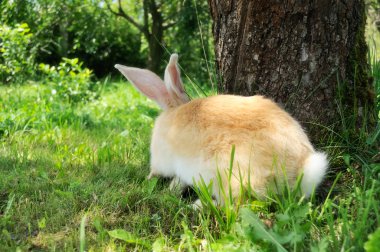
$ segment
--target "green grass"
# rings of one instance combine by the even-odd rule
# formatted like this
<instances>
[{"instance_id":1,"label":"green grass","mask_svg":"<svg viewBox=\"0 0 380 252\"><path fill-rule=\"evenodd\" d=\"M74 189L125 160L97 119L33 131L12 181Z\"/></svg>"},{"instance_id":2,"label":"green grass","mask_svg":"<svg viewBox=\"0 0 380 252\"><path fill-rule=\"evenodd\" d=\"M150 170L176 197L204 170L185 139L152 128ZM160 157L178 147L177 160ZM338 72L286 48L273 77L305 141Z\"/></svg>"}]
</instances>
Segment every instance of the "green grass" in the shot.
<instances>
[{"instance_id":1,"label":"green grass","mask_svg":"<svg viewBox=\"0 0 380 252\"><path fill-rule=\"evenodd\" d=\"M161 181L145 181L148 170L150 131L158 111L153 103L144 99L129 86L122 84L113 84L106 88L100 99L89 104L73 107L69 104L55 100L46 86L35 84L0 88L0 107L1 136L0 149L0 251L18 247L23 249L34 248L76 250L83 241L83 232L79 235L79 229L82 218L86 215L86 229L85 236L87 247L103 248L109 246L116 246L106 231L120 228L151 241L165 234L175 237L180 237L182 214L191 217L178 197L168 193L166 184ZM140 246L132 243L129 247ZM121 242L118 246L127 246Z\"/></svg>"},{"instance_id":2,"label":"green grass","mask_svg":"<svg viewBox=\"0 0 380 252\"><path fill-rule=\"evenodd\" d=\"M354 131L356 118L343 118L341 124L347 130L341 134L333 132L322 140L322 149L329 153L331 167L327 179L315 195L309 199L300 198L298 191L287 188L282 195L271 194L265 201L257 201L241 188L241 204L233 204L229 191L223 192L224 206L214 205L207 185L201 184L197 192L205 207L200 211L196 211L190 206L196 197L182 197L181 193L168 191L169 181L162 179L145 180L149 169L149 147L151 130L159 111L156 105L142 96L123 81L110 83L105 81L100 88L99 98L85 104L79 103L74 105L53 94L50 85L33 82L10 86L0 86L0 251L30 250L37 251L123 251L128 250L147 251L287 251L359 251L376 246L380 239L380 162L379 149L380 127L369 133L364 120L362 130ZM380 93L380 66L375 53L370 56L377 97ZM190 82L190 96L205 95ZM232 149L231 161L235 155Z\"/></svg>"},{"instance_id":3,"label":"green grass","mask_svg":"<svg viewBox=\"0 0 380 252\"><path fill-rule=\"evenodd\" d=\"M332 164L330 177L320 192L319 196L306 201L290 190L279 196L274 194L265 201L245 200L243 205L235 205L228 201L228 192L225 192L226 203L223 207L214 205L205 185L198 191L205 206L202 211L194 211L191 206L193 198L182 198L179 192L169 192L167 180L160 179L146 180L149 168L149 149L150 135L155 118L159 112L154 103L139 95L131 86L124 83L109 83L103 86L99 99L85 104L70 105L54 96L48 86L30 82L28 85L0 87L0 251L28 250L59 251L101 251L105 250L206 251L250 251L254 249L261 251L286 251L362 250L369 237L380 225L380 184L380 167L375 135L362 136L349 142L333 142L324 149L330 153ZM343 171L338 177L336 170ZM379 73L378 67L374 72Z\"/></svg>"}]
</instances>

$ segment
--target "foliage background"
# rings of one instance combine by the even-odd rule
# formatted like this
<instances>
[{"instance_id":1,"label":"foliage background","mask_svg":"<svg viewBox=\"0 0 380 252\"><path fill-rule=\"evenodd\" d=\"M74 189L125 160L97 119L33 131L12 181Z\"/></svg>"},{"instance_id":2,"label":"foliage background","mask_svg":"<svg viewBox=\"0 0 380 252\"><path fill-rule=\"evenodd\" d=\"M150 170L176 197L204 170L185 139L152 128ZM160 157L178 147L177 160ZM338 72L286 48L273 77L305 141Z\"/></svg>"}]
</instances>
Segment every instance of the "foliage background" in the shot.
<instances>
[{"instance_id":1,"label":"foliage background","mask_svg":"<svg viewBox=\"0 0 380 252\"><path fill-rule=\"evenodd\" d=\"M15 29L21 24L29 26L28 33L29 41L12 40L15 48L22 43L36 63L42 63L52 65L58 65L62 58L79 58L87 68L91 69L97 77L103 77L114 72L113 64L118 63L140 67L144 67L147 60L147 43L137 29L124 19L114 15L108 10L104 1L98 0L74 0L70 1L48 0L40 0L36 1L28 0L9 0L0 2L1 23L5 27ZM196 79L202 81L206 79L207 75L204 57L212 61L210 33L210 23L206 1L199 1L186 0L182 1L171 1L162 12L170 20L175 23L164 35L164 43L162 44L168 55L173 52L179 53L183 58L182 64L186 66L187 71L198 72ZM142 1L124 0L121 5L127 12L137 20L142 19ZM168 56L160 62L164 68ZM2 55L0 57L0 62L5 60ZM205 34L202 40L200 33Z\"/></svg>"}]
</instances>

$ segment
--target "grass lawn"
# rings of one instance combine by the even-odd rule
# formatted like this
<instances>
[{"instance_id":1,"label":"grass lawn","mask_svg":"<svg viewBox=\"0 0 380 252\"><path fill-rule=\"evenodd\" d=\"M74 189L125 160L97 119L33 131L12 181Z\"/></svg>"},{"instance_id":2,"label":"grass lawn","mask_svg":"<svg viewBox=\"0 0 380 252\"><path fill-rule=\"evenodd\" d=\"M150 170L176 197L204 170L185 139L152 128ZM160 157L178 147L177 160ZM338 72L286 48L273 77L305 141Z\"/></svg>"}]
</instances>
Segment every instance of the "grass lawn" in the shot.
<instances>
[{"instance_id":1,"label":"grass lawn","mask_svg":"<svg viewBox=\"0 0 380 252\"><path fill-rule=\"evenodd\" d=\"M307 200L294 196L292 192L263 201L250 200L240 207L229 204L216 208L207 201L207 195L202 198L206 205L203 211L196 211L191 208L191 202L197 197L191 193L186 197L179 192L169 192L167 180L161 179L146 180L149 168L149 142L154 120L159 111L155 104L141 96L126 82L105 84L98 99L85 104L72 105L57 98L48 86L31 83L20 86L0 86L0 251L84 251L149 251L253 251L283 251L287 250L300 251L350 250L354 251L363 250L366 241L369 248L380 242L380 183L380 168L374 136L361 135L349 142L333 142L323 149L330 154L332 166L328 181L318 197ZM368 235L376 231L372 239L368 242Z\"/></svg>"}]
</instances>

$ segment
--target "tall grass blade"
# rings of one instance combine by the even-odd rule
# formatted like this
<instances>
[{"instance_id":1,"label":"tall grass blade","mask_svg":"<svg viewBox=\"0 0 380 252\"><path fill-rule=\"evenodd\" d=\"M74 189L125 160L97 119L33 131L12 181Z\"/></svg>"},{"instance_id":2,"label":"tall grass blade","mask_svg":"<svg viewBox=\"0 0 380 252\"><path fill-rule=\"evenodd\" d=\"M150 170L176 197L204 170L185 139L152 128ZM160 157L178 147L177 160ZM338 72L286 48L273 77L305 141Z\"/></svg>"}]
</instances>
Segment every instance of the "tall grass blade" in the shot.
<instances>
[{"instance_id":1,"label":"tall grass blade","mask_svg":"<svg viewBox=\"0 0 380 252\"><path fill-rule=\"evenodd\" d=\"M84 252L85 250L85 230L86 220L87 218L86 213L82 218L80 226L80 252Z\"/></svg>"}]
</instances>

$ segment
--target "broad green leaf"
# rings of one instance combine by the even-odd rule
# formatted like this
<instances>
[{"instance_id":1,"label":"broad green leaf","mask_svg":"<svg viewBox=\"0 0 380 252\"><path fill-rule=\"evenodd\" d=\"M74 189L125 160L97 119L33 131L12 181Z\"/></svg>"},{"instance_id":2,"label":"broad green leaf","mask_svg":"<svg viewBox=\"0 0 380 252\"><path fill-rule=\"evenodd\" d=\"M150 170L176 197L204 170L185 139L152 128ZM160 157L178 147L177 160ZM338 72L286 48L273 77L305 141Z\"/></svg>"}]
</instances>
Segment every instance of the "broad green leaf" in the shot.
<instances>
[{"instance_id":1,"label":"broad green leaf","mask_svg":"<svg viewBox=\"0 0 380 252\"><path fill-rule=\"evenodd\" d=\"M159 252L164 251L165 245L165 239L163 237L159 237L161 238L156 239L152 246L152 251L155 252Z\"/></svg>"},{"instance_id":2,"label":"broad green leaf","mask_svg":"<svg viewBox=\"0 0 380 252\"><path fill-rule=\"evenodd\" d=\"M316 245L311 247L311 252L323 252L327 251L328 247L328 240L325 238L324 238Z\"/></svg>"},{"instance_id":3,"label":"broad green leaf","mask_svg":"<svg viewBox=\"0 0 380 252\"><path fill-rule=\"evenodd\" d=\"M380 227L378 227L376 231L373 233L369 235L369 239L368 240L364 245L364 249L368 252L376 252L380 250Z\"/></svg>"},{"instance_id":4,"label":"broad green leaf","mask_svg":"<svg viewBox=\"0 0 380 252\"><path fill-rule=\"evenodd\" d=\"M38 220L38 225L39 229L44 229L46 226L46 220L44 216L42 219Z\"/></svg>"},{"instance_id":5,"label":"broad green leaf","mask_svg":"<svg viewBox=\"0 0 380 252\"><path fill-rule=\"evenodd\" d=\"M271 243L276 246L278 252L285 252L287 251L281 244L272 232L268 231L265 226L257 216L250 210L246 208L242 208L244 209L241 209L241 219L242 225L246 226L247 224L254 229L254 236L258 238L266 241Z\"/></svg>"},{"instance_id":6,"label":"broad green leaf","mask_svg":"<svg viewBox=\"0 0 380 252\"><path fill-rule=\"evenodd\" d=\"M255 212L262 211L267 211L269 204L268 202L261 201L257 200L253 200L255 201L252 201L251 205L251 209Z\"/></svg>"},{"instance_id":7,"label":"broad green leaf","mask_svg":"<svg viewBox=\"0 0 380 252\"><path fill-rule=\"evenodd\" d=\"M310 205L308 204L304 204L306 205L299 206L294 210L296 211L294 211L292 216L296 218L297 219L305 219L307 216L310 210Z\"/></svg>"},{"instance_id":8,"label":"broad green leaf","mask_svg":"<svg viewBox=\"0 0 380 252\"><path fill-rule=\"evenodd\" d=\"M126 243L133 244L141 245L145 247L150 247L150 245L145 241L137 237L131 233L122 229L114 229L116 230L108 231L109 236L113 238L122 240L126 242Z\"/></svg>"},{"instance_id":9,"label":"broad green leaf","mask_svg":"<svg viewBox=\"0 0 380 252\"><path fill-rule=\"evenodd\" d=\"M157 184L158 180L157 178L151 178L153 179L148 180L148 184L147 185L146 190L149 195L151 195L153 191Z\"/></svg>"}]
</instances>

